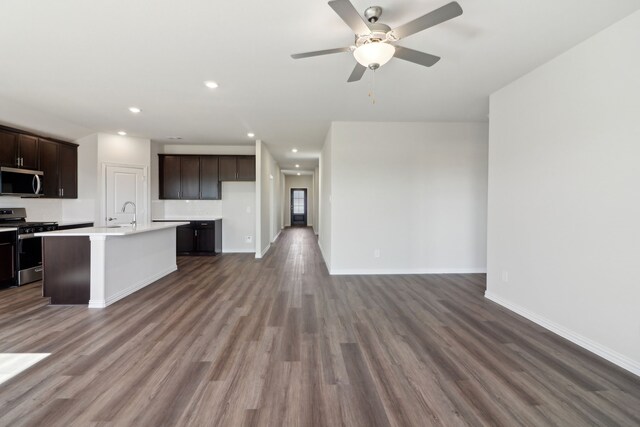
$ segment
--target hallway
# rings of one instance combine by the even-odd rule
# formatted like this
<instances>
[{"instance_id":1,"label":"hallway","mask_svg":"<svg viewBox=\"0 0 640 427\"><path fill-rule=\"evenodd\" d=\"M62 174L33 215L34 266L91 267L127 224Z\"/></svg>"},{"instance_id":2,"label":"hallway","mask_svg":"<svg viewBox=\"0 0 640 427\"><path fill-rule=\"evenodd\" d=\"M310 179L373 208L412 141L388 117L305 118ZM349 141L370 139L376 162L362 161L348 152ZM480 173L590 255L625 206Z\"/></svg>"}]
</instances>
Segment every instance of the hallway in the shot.
<instances>
[{"instance_id":1,"label":"hallway","mask_svg":"<svg viewBox=\"0 0 640 427\"><path fill-rule=\"evenodd\" d=\"M264 258L256 261L252 254L225 254L215 257L180 257L178 271L103 310L92 310L78 306L50 307L34 285L0 292L0 353L52 353L46 359L0 386L0 425L126 425L147 426L170 425L370 426L479 425L637 425L640 421L640 379L484 299L484 275L376 276L328 276L311 228L286 228Z\"/></svg>"}]
</instances>

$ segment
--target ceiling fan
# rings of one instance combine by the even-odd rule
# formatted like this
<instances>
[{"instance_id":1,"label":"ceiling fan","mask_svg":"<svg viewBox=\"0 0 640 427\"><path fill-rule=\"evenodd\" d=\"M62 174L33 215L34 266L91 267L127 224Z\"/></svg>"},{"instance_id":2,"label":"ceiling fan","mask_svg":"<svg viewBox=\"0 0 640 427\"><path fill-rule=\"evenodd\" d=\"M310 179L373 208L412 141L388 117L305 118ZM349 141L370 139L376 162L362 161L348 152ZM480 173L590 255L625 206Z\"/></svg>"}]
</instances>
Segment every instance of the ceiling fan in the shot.
<instances>
[{"instance_id":1,"label":"ceiling fan","mask_svg":"<svg viewBox=\"0 0 640 427\"><path fill-rule=\"evenodd\" d=\"M357 62L356 66L347 81L352 82L360 80L367 69L375 70L386 63L394 57L428 67L438 62L440 57L392 44L402 39L456 17L464 13L461 7L455 0L420 17L394 29L378 21L382 13L382 8L377 6L367 8L364 13L365 21L349 0L332 0L327 3L355 33L355 46L345 47L290 55L293 59L297 59L344 52L352 52Z\"/></svg>"}]
</instances>

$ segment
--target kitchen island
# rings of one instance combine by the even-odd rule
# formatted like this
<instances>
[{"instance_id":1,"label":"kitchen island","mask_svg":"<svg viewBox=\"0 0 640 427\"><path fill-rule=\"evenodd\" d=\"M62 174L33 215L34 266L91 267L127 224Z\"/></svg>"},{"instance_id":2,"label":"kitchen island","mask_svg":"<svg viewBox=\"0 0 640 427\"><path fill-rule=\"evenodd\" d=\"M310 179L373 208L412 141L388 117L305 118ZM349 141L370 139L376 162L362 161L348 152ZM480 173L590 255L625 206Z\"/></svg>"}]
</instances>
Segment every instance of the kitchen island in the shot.
<instances>
[{"instance_id":1,"label":"kitchen island","mask_svg":"<svg viewBox=\"0 0 640 427\"><path fill-rule=\"evenodd\" d=\"M113 227L93 227L37 233L43 240L43 296L50 298L53 305L78 304L88 304L89 308L103 308L125 297L176 270L176 227L187 224L187 222L164 222L145 225Z\"/></svg>"}]
</instances>

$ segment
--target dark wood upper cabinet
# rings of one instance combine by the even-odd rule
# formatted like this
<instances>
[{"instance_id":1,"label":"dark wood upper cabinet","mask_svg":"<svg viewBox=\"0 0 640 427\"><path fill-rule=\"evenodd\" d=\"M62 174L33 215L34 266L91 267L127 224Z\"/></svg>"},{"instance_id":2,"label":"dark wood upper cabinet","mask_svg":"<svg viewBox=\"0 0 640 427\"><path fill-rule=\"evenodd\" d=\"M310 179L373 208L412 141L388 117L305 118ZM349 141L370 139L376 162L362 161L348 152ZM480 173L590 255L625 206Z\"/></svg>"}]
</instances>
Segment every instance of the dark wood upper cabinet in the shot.
<instances>
[{"instance_id":1,"label":"dark wood upper cabinet","mask_svg":"<svg viewBox=\"0 0 640 427\"><path fill-rule=\"evenodd\" d=\"M206 155L171 155L159 154L159 199L208 200L221 200L221 181L255 181L255 156L228 156Z\"/></svg>"},{"instance_id":2,"label":"dark wood upper cabinet","mask_svg":"<svg viewBox=\"0 0 640 427\"><path fill-rule=\"evenodd\" d=\"M78 166L77 146L69 144L64 144L41 138L38 141L38 159L39 169L44 173L43 182L43 196L49 198L78 198L78 192L77 174Z\"/></svg>"},{"instance_id":3,"label":"dark wood upper cabinet","mask_svg":"<svg viewBox=\"0 0 640 427\"><path fill-rule=\"evenodd\" d=\"M39 144L39 158L40 170L44 172L43 183L43 197L54 198L60 197L58 170L58 144L48 140L40 139Z\"/></svg>"},{"instance_id":4,"label":"dark wood upper cabinet","mask_svg":"<svg viewBox=\"0 0 640 427\"><path fill-rule=\"evenodd\" d=\"M18 147L19 167L27 169L38 170L38 145L39 139L35 136L20 134L18 140Z\"/></svg>"},{"instance_id":5,"label":"dark wood upper cabinet","mask_svg":"<svg viewBox=\"0 0 640 427\"><path fill-rule=\"evenodd\" d=\"M235 181L237 176L237 171L236 156L220 156L219 161L219 181Z\"/></svg>"},{"instance_id":6,"label":"dark wood upper cabinet","mask_svg":"<svg viewBox=\"0 0 640 427\"><path fill-rule=\"evenodd\" d=\"M237 156L220 156L219 163L219 171L220 169L219 177L220 181L255 181L256 177L256 173L255 156L251 155L242 156L241 154Z\"/></svg>"},{"instance_id":7,"label":"dark wood upper cabinet","mask_svg":"<svg viewBox=\"0 0 640 427\"><path fill-rule=\"evenodd\" d=\"M77 198L77 174L78 166L77 147L63 144L58 144L58 175L60 191L60 197L65 198Z\"/></svg>"},{"instance_id":8,"label":"dark wood upper cabinet","mask_svg":"<svg viewBox=\"0 0 640 427\"><path fill-rule=\"evenodd\" d=\"M210 200L219 200L221 195L221 186L219 178L219 160L218 156L200 156L200 198Z\"/></svg>"},{"instance_id":9,"label":"dark wood upper cabinet","mask_svg":"<svg viewBox=\"0 0 640 427\"><path fill-rule=\"evenodd\" d=\"M181 172L180 176L181 180L181 199L189 200L200 199L200 164L199 157L195 156L181 156Z\"/></svg>"},{"instance_id":10,"label":"dark wood upper cabinet","mask_svg":"<svg viewBox=\"0 0 640 427\"><path fill-rule=\"evenodd\" d=\"M181 185L180 171L181 169L181 160L180 156L168 156L160 155L159 160L160 179L159 198L162 199L180 199Z\"/></svg>"},{"instance_id":11,"label":"dark wood upper cabinet","mask_svg":"<svg viewBox=\"0 0 640 427\"><path fill-rule=\"evenodd\" d=\"M39 138L36 136L18 133L7 130L0 130L0 165L11 167L37 170L39 166L38 145Z\"/></svg>"},{"instance_id":12,"label":"dark wood upper cabinet","mask_svg":"<svg viewBox=\"0 0 640 427\"><path fill-rule=\"evenodd\" d=\"M17 156L18 148L18 134L2 130L0 130L0 166L14 167L18 166L17 162L18 154Z\"/></svg>"},{"instance_id":13,"label":"dark wood upper cabinet","mask_svg":"<svg viewBox=\"0 0 640 427\"><path fill-rule=\"evenodd\" d=\"M237 171L236 180L241 181L256 181L256 173L255 156L236 156Z\"/></svg>"}]
</instances>

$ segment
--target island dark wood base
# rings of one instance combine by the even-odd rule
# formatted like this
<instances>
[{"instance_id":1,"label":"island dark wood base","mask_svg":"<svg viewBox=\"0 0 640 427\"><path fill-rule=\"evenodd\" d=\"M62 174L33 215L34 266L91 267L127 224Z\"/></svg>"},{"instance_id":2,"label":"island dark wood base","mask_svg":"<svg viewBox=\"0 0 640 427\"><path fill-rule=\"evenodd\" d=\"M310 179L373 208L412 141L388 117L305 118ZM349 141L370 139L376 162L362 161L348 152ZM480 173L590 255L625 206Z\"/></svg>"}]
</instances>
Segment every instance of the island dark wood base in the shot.
<instances>
[{"instance_id":1,"label":"island dark wood base","mask_svg":"<svg viewBox=\"0 0 640 427\"><path fill-rule=\"evenodd\" d=\"M87 305L90 297L90 271L91 257L90 240L88 236L80 236L76 237L43 237L43 296L50 298L51 305L71 305L80 304Z\"/></svg>"}]
</instances>

